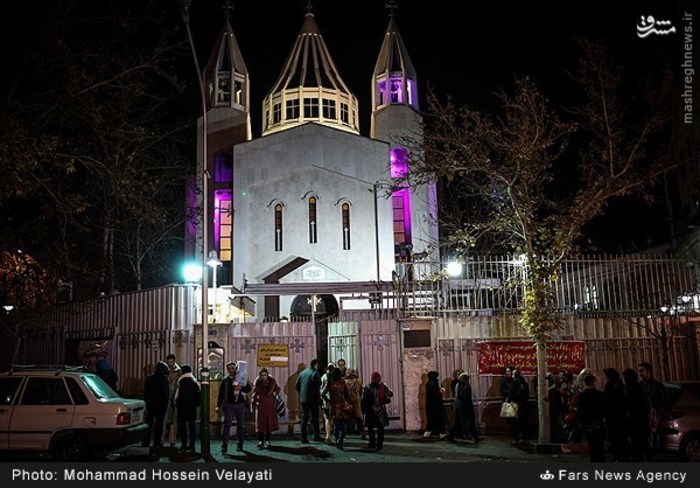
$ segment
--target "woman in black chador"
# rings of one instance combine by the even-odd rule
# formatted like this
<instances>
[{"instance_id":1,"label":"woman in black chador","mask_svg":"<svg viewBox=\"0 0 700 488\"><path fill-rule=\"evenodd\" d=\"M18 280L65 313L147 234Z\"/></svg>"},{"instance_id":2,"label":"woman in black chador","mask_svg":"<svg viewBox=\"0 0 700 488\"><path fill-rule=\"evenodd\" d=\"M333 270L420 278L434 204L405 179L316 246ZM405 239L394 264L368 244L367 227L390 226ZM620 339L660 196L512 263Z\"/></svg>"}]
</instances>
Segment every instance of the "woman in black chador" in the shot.
<instances>
[{"instance_id":1,"label":"woman in black chador","mask_svg":"<svg viewBox=\"0 0 700 488\"><path fill-rule=\"evenodd\" d=\"M512 420L511 427L512 445L521 445L528 444L528 427L529 405L529 386L518 369L513 371L513 382L510 389L507 401L516 403L518 407L517 417Z\"/></svg>"},{"instance_id":2,"label":"woman in black chador","mask_svg":"<svg viewBox=\"0 0 700 488\"><path fill-rule=\"evenodd\" d=\"M454 437L460 432L464 439L469 435L475 444L482 440L479 435L476 426L476 418L474 406L472 398L472 390L469 382L471 377L465 372L463 372L459 375L455 390L452 424L449 431L448 436L448 441L454 441Z\"/></svg>"},{"instance_id":3,"label":"woman in black chador","mask_svg":"<svg viewBox=\"0 0 700 488\"><path fill-rule=\"evenodd\" d=\"M439 384L439 373L436 371L431 371L427 373L428 380L425 386L425 393L426 429L424 433L424 438L428 438L437 433L442 440L446 437L445 430L445 421L443 399L443 394L446 390Z\"/></svg>"},{"instance_id":4,"label":"woman in black chador","mask_svg":"<svg viewBox=\"0 0 700 488\"><path fill-rule=\"evenodd\" d=\"M631 460L635 462L642 462L646 461L646 455L649 439L649 416L651 407L647 396L638 380L638 376L636 371L628 368L623 371L624 384L625 410L625 422L626 434L630 451Z\"/></svg>"},{"instance_id":5,"label":"woman in black chador","mask_svg":"<svg viewBox=\"0 0 700 488\"><path fill-rule=\"evenodd\" d=\"M624 462L629 460L625 427L625 413L626 409L625 400L625 388L619 371L613 368L605 368L603 371L607 379L604 389L604 393L606 398L606 422L608 434L608 439L612 449L613 457L616 462Z\"/></svg>"}]
</instances>

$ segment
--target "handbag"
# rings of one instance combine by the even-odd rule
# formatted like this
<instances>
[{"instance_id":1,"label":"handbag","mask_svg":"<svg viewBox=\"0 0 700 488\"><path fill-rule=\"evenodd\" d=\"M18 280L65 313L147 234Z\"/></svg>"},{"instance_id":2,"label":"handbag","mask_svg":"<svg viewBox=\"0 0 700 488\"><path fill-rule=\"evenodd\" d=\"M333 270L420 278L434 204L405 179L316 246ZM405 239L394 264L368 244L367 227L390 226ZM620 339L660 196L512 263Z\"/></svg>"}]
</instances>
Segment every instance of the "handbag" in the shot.
<instances>
[{"instance_id":1,"label":"handbag","mask_svg":"<svg viewBox=\"0 0 700 488\"><path fill-rule=\"evenodd\" d=\"M518 407L517 403L513 402L504 402L501 407L500 417L505 418L513 418L517 417Z\"/></svg>"},{"instance_id":2,"label":"handbag","mask_svg":"<svg viewBox=\"0 0 700 488\"><path fill-rule=\"evenodd\" d=\"M352 404L347 401L344 400L343 402L339 404L339 407L342 412L347 415L350 416L352 415L354 409Z\"/></svg>"},{"instance_id":3,"label":"handbag","mask_svg":"<svg viewBox=\"0 0 700 488\"><path fill-rule=\"evenodd\" d=\"M286 413L286 405L285 401L281 395L277 395L275 398L275 402L274 407L276 412L279 417L283 417Z\"/></svg>"}]
</instances>

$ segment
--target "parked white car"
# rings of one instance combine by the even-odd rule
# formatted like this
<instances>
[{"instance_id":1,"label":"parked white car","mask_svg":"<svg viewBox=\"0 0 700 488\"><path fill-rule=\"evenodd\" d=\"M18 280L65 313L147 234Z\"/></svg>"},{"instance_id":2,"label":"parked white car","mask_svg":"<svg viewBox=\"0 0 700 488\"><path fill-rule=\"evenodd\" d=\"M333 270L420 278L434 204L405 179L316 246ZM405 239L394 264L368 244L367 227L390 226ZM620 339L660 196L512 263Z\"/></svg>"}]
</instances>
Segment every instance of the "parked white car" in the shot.
<instances>
[{"instance_id":1,"label":"parked white car","mask_svg":"<svg viewBox=\"0 0 700 488\"><path fill-rule=\"evenodd\" d=\"M683 385L665 384L669 399L670 408L663 418L659 421L659 431L661 448L666 451L677 452L680 460L700 462L700 383L688 383Z\"/></svg>"},{"instance_id":2,"label":"parked white car","mask_svg":"<svg viewBox=\"0 0 700 488\"><path fill-rule=\"evenodd\" d=\"M26 451L49 452L55 461L84 460L90 457L102 457L111 452L141 440L145 434L147 427L144 422L145 404L142 400L122 398L95 374L83 370L23 368L0 374L0 451Z\"/></svg>"}]
</instances>

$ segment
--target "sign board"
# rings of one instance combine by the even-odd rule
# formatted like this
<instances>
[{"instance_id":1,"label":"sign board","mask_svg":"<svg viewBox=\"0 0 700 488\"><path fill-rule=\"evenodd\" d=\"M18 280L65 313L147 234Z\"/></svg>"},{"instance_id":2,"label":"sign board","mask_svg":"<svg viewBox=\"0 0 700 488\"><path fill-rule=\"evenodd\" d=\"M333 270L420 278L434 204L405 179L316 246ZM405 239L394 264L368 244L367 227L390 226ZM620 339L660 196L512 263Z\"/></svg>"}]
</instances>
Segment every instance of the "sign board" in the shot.
<instances>
[{"instance_id":1,"label":"sign board","mask_svg":"<svg viewBox=\"0 0 700 488\"><path fill-rule=\"evenodd\" d=\"M477 344L477 353L479 374L503 375L507 366L513 366L521 371L525 375L535 375L537 372L535 343L531 341L486 341ZM585 343L581 341L547 341L546 346L547 370L554 372L565 370L575 374L585 368L586 358Z\"/></svg>"},{"instance_id":2,"label":"sign board","mask_svg":"<svg viewBox=\"0 0 700 488\"><path fill-rule=\"evenodd\" d=\"M288 345L272 344L257 344L257 367L287 367L289 362L289 356Z\"/></svg>"}]
</instances>

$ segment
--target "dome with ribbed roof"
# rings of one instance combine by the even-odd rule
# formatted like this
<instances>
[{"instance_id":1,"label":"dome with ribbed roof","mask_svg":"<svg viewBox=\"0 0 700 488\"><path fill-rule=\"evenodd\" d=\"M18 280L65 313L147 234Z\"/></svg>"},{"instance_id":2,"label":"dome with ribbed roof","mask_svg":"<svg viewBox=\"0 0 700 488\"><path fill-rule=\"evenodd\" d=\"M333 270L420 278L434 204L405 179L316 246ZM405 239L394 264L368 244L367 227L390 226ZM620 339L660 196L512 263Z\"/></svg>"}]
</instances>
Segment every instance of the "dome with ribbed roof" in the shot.
<instances>
[{"instance_id":1,"label":"dome with ribbed roof","mask_svg":"<svg viewBox=\"0 0 700 488\"><path fill-rule=\"evenodd\" d=\"M312 122L359 134L357 100L347 87L340 76L325 44L312 12L307 12L301 29L291 52L279 77L263 101L263 136L306 123Z\"/></svg>"}]
</instances>

